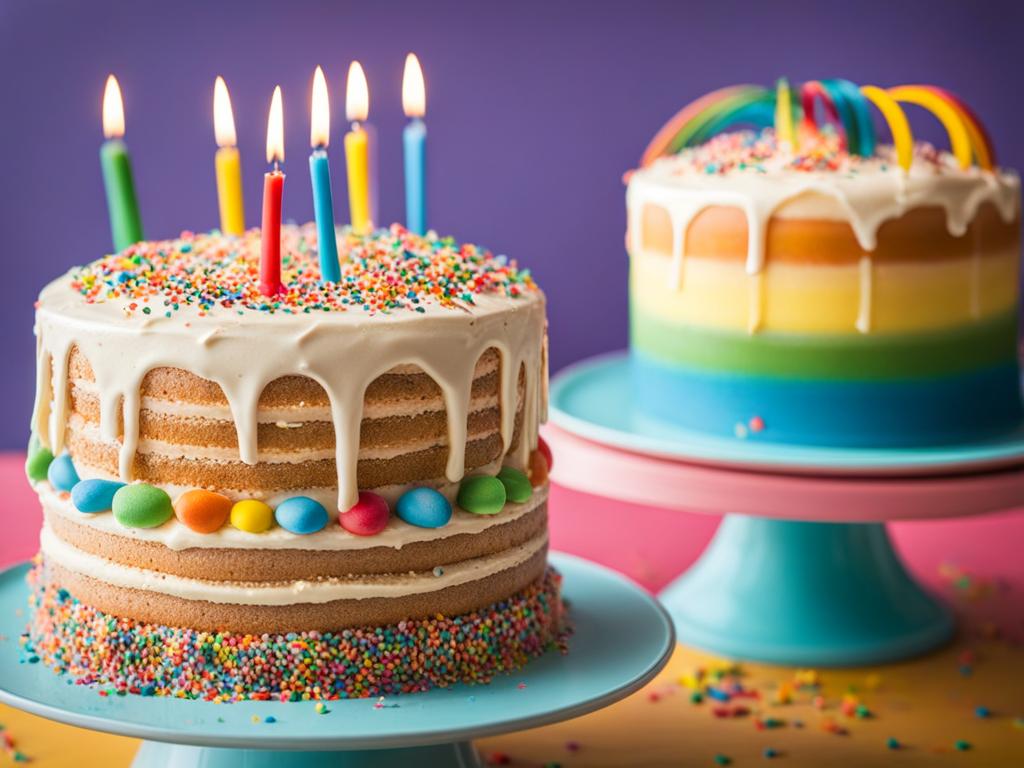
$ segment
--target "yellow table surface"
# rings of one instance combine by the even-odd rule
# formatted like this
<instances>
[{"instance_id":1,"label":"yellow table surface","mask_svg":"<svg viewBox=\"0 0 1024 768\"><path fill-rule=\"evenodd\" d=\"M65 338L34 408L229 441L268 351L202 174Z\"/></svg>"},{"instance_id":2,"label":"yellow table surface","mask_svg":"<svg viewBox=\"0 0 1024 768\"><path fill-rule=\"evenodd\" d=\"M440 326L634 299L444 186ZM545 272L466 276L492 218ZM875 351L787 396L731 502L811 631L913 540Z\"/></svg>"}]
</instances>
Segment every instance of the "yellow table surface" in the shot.
<instances>
[{"instance_id":1,"label":"yellow table surface","mask_svg":"<svg viewBox=\"0 0 1024 768\"><path fill-rule=\"evenodd\" d=\"M746 716L719 718L712 711L719 703L708 697L699 705L689 701L695 670L720 668L723 663L710 656L680 646L665 671L641 692L600 712L549 727L487 739L478 744L489 763L517 766L716 766L715 755L730 757L732 766L773 764L783 766L1024 766L1024 698L1024 652L999 638L961 638L947 649L912 662L869 668L807 672L797 681L798 670L755 664L742 665L739 679L745 689L759 692L760 699L734 699L728 706L742 704L751 710ZM102 766L106 768L129 765L139 742L56 724L0 705L0 721L18 749L43 768ZM841 713L843 696L851 692L872 714L867 719ZM792 704L776 704L780 684L793 685ZM755 723L769 717L785 722L776 728L759 730ZM0 766L16 765L9 747L0 754ZM830 721L847 730L845 735L829 732L823 725ZM893 736L905 746L892 752L885 743ZM961 739L971 743L969 751L958 751L953 744ZM779 752L771 761L762 753L767 746ZM974 712L981 705L992 715L983 719ZM798 685L812 681L816 674L820 688Z\"/></svg>"}]
</instances>

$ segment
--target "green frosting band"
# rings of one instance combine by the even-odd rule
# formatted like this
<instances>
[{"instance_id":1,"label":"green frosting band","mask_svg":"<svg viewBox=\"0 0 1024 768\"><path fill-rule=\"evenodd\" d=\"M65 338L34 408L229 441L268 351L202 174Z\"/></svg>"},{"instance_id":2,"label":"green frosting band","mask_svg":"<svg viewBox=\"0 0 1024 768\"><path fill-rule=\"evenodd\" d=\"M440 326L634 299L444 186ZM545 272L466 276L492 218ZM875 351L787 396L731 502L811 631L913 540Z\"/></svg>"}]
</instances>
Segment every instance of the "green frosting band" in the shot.
<instances>
[{"instance_id":1,"label":"green frosting band","mask_svg":"<svg viewBox=\"0 0 1024 768\"><path fill-rule=\"evenodd\" d=\"M766 332L751 334L724 330L675 325L646 314L637 307L631 307L631 344L634 349L665 363L710 371L793 378L859 380L896 379L943 375L1014 362L1017 354L1017 321L1015 314L1007 313L966 326L942 331L907 334L874 334L823 335L774 333Z\"/></svg>"}]
</instances>

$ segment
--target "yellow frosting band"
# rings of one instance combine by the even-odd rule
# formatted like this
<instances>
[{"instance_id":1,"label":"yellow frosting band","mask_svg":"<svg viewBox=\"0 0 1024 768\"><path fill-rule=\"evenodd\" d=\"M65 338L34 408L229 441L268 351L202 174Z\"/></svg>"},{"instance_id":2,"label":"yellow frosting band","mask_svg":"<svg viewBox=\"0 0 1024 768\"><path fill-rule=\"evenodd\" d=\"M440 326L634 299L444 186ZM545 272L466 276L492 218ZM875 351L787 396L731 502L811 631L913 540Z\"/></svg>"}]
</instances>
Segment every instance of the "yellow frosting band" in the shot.
<instances>
[{"instance_id":1,"label":"yellow frosting band","mask_svg":"<svg viewBox=\"0 0 1024 768\"><path fill-rule=\"evenodd\" d=\"M760 275L749 275L741 262L689 257L683 261L681 274L673 278L670 257L641 251L631 258L631 303L650 315L676 323L746 331L756 324L757 330L802 333L895 333L947 328L999 314L1015 307L1019 257L1015 251L988 254L979 260L972 257L931 262L873 263L868 254L859 264L813 265L768 262Z\"/></svg>"}]
</instances>

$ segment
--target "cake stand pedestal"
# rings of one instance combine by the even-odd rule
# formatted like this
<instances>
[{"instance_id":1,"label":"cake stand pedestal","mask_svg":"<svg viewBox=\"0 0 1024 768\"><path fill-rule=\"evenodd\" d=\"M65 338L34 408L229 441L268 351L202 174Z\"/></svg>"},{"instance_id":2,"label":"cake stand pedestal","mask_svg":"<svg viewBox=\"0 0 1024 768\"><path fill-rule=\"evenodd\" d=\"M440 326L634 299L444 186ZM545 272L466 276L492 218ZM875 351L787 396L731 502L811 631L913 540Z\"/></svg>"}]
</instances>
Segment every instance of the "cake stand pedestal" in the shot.
<instances>
[{"instance_id":1,"label":"cake stand pedestal","mask_svg":"<svg viewBox=\"0 0 1024 768\"><path fill-rule=\"evenodd\" d=\"M664 508L726 515L713 539L697 562L659 595L672 616L682 642L733 657L784 664L836 666L885 662L918 654L947 642L955 628L950 611L912 580L892 548L884 524L888 520L962 516L1024 507L1024 433L991 442L933 450L862 451L806 448L692 435L645 423L631 403L627 357L613 355L573 367L556 377L551 386L552 423L544 433L556 457L552 480L569 488L620 500Z\"/></svg>"},{"instance_id":2,"label":"cake stand pedestal","mask_svg":"<svg viewBox=\"0 0 1024 768\"><path fill-rule=\"evenodd\" d=\"M236 768L286 768L292 766L482 766L470 740L549 724L591 712L623 698L649 682L666 664L674 648L673 624L663 609L642 590L611 571L575 557L554 553L551 560L564 576L563 588L574 633L569 640L569 654L549 653L515 673L496 678L490 685L468 685L384 698L326 702L329 712L318 715L313 703L247 702L224 704L130 695L101 697L94 688L76 685L39 664L24 663L17 640L27 624L25 565L0 573L0 667L0 701L32 713L76 726L145 739L134 763L137 768Z\"/></svg>"}]
</instances>

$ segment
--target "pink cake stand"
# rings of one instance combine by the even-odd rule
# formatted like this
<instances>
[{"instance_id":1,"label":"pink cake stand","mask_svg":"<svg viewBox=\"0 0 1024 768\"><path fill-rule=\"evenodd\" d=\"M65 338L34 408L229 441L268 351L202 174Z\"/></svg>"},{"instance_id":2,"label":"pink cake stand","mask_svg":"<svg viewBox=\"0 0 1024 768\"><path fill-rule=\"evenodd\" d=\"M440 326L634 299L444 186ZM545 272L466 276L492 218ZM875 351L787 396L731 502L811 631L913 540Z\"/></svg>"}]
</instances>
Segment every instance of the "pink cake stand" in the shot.
<instances>
[{"instance_id":1,"label":"pink cake stand","mask_svg":"<svg viewBox=\"0 0 1024 768\"><path fill-rule=\"evenodd\" d=\"M749 444L740 444L735 462L717 446L713 456L703 455L699 444L680 439L668 452L661 434L657 452L637 450L644 438L631 428L628 380L611 370L627 364L622 356L570 368L555 378L551 388L552 421L543 432L555 456L552 480L568 488L628 502L671 509L726 515L700 560L659 595L675 622L681 642L737 658L798 665L844 666L885 662L918 654L946 643L955 629L950 611L911 579L892 547L885 526L886 521L972 515L1024 507L1024 445L1018 453L1003 446L997 463L965 447L962 461L934 462L898 450L887 462L884 452L872 452L870 467L856 468L853 458L830 470L812 456L782 462L752 461Z\"/></svg>"}]
</instances>

